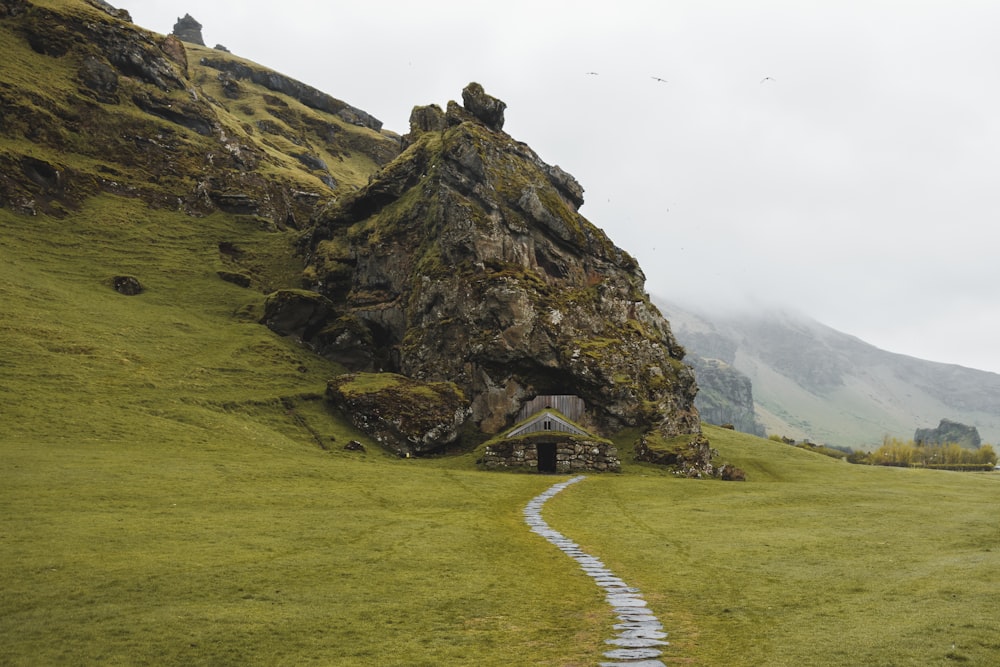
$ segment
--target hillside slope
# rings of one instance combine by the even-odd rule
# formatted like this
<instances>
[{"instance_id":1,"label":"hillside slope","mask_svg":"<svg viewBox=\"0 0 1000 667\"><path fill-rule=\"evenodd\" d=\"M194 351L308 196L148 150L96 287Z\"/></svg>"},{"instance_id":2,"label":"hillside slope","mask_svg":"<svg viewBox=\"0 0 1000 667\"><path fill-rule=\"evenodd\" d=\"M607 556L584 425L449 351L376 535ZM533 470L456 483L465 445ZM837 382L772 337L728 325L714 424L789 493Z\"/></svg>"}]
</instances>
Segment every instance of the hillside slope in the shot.
<instances>
[{"instance_id":1,"label":"hillside slope","mask_svg":"<svg viewBox=\"0 0 1000 667\"><path fill-rule=\"evenodd\" d=\"M67 0L36 3L6 0L0 3L0 40L5 54L0 73L0 290L4 302L0 339L4 351L0 397L7 438L45 441L188 437L208 443L211 430L238 412L266 415L303 436L305 445L328 446L338 434L360 436L333 416L314 410L315 435L288 411L321 401L326 379L343 369L259 325L265 294L280 287L300 286L303 263L293 245L319 203L360 186L375 169L398 154L398 139L359 122L346 104L315 108L286 93L245 80L235 81L199 63L208 50L142 30L98 4Z\"/></svg>"},{"instance_id":2,"label":"hillside slope","mask_svg":"<svg viewBox=\"0 0 1000 667\"><path fill-rule=\"evenodd\" d=\"M643 291L643 274L633 259L578 213L583 191L575 179L502 131L504 104L472 84L463 93L464 106L417 108L407 137L381 131L380 121L336 98L231 54L144 31L103 2L1 0L0 35L7 57L0 74L0 221L4 226L10 311L27 320L72 322L71 334L54 325L51 335L75 341L56 347L98 365L125 402L159 402L144 395L134 365L171 348L156 341L157 332L187 331L191 352L180 341L152 388L169 390L163 378L201 370L195 400L183 380L173 384L169 401L277 400L291 394L323 395L325 381L347 370L403 373L416 383L403 399L429 407L425 382L453 382L442 407L444 426L430 418L423 433L400 433L399 453L411 451L405 441L417 437L423 453L451 444L469 414L480 432L468 446L512 424L522 404L540 394L579 394L587 401L592 427L609 434L631 425L657 429L667 436L699 434L695 383L667 324ZM39 331L15 324L8 327L12 372L26 386L44 360L27 352ZM265 393L269 381L241 377L240 368L266 374L281 355L274 350L298 348L284 358L293 374ZM202 358L238 332L253 342L229 351L234 362ZM135 340L142 352L124 347L119 337L131 319L149 334ZM375 392L372 408L390 420L404 409L398 400L384 406ZM40 380L30 387L42 396L57 391ZM21 389L13 382L8 389L14 404ZM12 407L29 419L30 403ZM305 377L315 367L328 377Z\"/></svg>"},{"instance_id":3,"label":"hillside slope","mask_svg":"<svg viewBox=\"0 0 1000 667\"><path fill-rule=\"evenodd\" d=\"M758 417L770 433L835 445L864 448L879 444L885 434L909 440L917 428L934 427L943 418L977 427L985 442L1000 442L1000 375L963 367L922 360L881 350L860 340L803 317L777 311L734 317L699 314L670 303L660 304L674 326L679 339L691 354L721 359L751 379Z\"/></svg>"}]
</instances>

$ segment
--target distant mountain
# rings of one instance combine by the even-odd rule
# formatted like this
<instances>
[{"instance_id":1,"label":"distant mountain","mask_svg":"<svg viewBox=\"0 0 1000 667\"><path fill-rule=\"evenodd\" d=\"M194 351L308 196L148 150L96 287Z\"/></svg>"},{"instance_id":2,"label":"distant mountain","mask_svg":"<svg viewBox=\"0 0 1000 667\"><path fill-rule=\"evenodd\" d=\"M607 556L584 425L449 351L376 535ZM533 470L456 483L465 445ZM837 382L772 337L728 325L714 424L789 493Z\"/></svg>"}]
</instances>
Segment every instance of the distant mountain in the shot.
<instances>
[{"instance_id":1,"label":"distant mountain","mask_svg":"<svg viewBox=\"0 0 1000 667\"><path fill-rule=\"evenodd\" d=\"M688 360L696 369L705 362L693 357L720 360L750 379L757 418L769 433L826 444L864 449L880 443L885 434L910 440L916 429L936 426L942 418L977 427L985 442L1000 443L1000 374L928 361L886 351L803 316L779 311L766 311L751 315L728 316L708 315L657 299L678 340L688 349Z\"/></svg>"}]
</instances>

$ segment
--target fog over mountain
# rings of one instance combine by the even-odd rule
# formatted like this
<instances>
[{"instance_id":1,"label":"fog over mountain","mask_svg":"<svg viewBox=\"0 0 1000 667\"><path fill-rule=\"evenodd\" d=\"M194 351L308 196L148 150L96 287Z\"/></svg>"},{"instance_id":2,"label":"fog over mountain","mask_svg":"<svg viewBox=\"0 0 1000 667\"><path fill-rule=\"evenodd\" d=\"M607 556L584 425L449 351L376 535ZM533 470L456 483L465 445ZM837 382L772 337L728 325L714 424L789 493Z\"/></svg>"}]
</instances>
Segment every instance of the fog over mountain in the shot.
<instances>
[{"instance_id":1,"label":"fog over mountain","mask_svg":"<svg viewBox=\"0 0 1000 667\"><path fill-rule=\"evenodd\" d=\"M1000 374L924 360L886 351L799 314L775 310L723 315L702 313L659 299L659 304L679 341L687 347L688 355L718 359L750 378L758 421L772 434L841 446L869 449L887 435L910 440L917 428L934 427L944 418L977 427L985 443L1000 442Z\"/></svg>"}]
</instances>

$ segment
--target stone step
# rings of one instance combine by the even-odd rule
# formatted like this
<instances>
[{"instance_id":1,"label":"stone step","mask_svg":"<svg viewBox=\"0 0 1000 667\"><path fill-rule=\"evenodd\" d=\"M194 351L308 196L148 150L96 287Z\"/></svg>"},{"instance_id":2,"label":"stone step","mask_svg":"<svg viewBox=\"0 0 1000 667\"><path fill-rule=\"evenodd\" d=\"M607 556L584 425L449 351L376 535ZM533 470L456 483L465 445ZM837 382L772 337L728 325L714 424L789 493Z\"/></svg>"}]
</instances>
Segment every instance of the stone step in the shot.
<instances>
[{"instance_id":1,"label":"stone step","mask_svg":"<svg viewBox=\"0 0 1000 667\"><path fill-rule=\"evenodd\" d=\"M656 647L669 646L662 624L650 610L639 589L631 586L611 572L600 559L583 551L582 547L549 526L541 516L542 507L546 501L567 488L586 478L582 475L554 485L528 503L523 512L526 524L535 532L564 552L578 563L584 573L593 578L596 585L605 591L606 599L620 622L612 626L617 636L607 640L605 644L620 647L603 653L605 657L616 661L599 663L600 667L665 667L664 663L656 659L663 653Z\"/></svg>"}]
</instances>

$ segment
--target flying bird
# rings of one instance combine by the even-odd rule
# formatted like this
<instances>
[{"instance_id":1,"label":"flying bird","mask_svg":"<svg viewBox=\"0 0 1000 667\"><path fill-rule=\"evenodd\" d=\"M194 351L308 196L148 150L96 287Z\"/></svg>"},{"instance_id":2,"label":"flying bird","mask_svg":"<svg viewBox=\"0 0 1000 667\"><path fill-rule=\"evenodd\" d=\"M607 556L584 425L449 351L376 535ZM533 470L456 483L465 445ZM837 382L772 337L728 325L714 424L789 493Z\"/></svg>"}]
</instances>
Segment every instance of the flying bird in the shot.
<instances>
[{"instance_id":1,"label":"flying bird","mask_svg":"<svg viewBox=\"0 0 1000 667\"><path fill-rule=\"evenodd\" d=\"M591 72L586 72L587 75L599 75L599 73L598 72L590 71Z\"/></svg>"},{"instance_id":2,"label":"flying bird","mask_svg":"<svg viewBox=\"0 0 1000 667\"><path fill-rule=\"evenodd\" d=\"M760 80L760 84L762 84L766 82L767 81L775 81L774 77L766 76Z\"/></svg>"},{"instance_id":3,"label":"flying bird","mask_svg":"<svg viewBox=\"0 0 1000 667\"><path fill-rule=\"evenodd\" d=\"M668 83L668 81L662 78L656 76L652 76L651 78L658 82L664 83Z\"/></svg>"}]
</instances>

